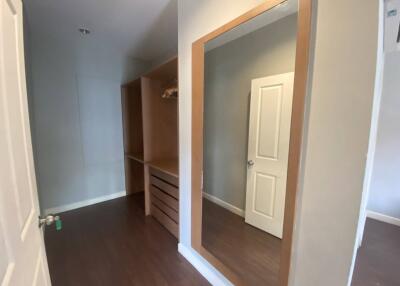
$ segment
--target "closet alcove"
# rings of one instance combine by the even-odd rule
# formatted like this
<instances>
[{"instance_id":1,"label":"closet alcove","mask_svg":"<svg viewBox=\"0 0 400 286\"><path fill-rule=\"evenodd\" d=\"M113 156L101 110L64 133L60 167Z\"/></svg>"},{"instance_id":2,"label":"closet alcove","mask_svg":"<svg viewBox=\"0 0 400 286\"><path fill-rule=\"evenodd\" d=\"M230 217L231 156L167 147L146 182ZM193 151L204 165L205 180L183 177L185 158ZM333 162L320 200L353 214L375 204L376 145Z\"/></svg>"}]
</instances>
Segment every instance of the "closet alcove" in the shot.
<instances>
[{"instance_id":1,"label":"closet alcove","mask_svg":"<svg viewBox=\"0 0 400 286\"><path fill-rule=\"evenodd\" d=\"M179 237L179 184L178 151L178 107L177 70L178 59L174 58L137 79L121 86L124 139L126 191L128 195L144 191L146 215L151 215L172 233L175 237Z\"/></svg>"}]
</instances>

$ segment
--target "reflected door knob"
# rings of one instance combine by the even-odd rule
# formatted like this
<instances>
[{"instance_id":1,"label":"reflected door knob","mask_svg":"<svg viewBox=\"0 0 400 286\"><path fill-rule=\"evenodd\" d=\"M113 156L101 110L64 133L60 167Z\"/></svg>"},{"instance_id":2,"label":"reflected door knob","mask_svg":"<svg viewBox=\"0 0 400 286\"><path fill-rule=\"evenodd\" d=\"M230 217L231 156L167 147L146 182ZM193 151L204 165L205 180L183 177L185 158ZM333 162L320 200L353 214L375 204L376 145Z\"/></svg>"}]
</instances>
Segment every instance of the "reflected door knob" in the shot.
<instances>
[{"instance_id":1,"label":"reflected door knob","mask_svg":"<svg viewBox=\"0 0 400 286\"><path fill-rule=\"evenodd\" d=\"M249 160L247 163L248 167L250 167L254 165L254 161L253 160Z\"/></svg>"},{"instance_id":2,"label":"reflected door knob","mask_svg":"<svg viewBox=\"0 0 400 286\"><path fill-rule=\"evenodd\" d=\"M54 223L56 224L56 228L57 230L61 230L62 226L62 224L61 220L59 216L52 215L48 215L44 217L39 216L39 228L40 228L46 225L47 226L49 226L53 224Z\"/></svg>"}]
</instances>

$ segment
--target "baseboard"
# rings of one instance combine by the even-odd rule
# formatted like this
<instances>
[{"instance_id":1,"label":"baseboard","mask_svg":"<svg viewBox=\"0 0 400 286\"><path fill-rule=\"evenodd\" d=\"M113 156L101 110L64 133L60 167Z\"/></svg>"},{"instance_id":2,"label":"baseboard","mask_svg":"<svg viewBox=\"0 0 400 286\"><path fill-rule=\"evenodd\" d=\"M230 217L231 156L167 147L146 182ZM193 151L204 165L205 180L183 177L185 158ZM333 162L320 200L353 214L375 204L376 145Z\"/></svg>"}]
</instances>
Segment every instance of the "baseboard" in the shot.
<instances>
[{"instance_id":1,"label":"baseboard","mask_svg":"<svg viewBox=\"0 0 400 286\"><path fill-rule=\"evenodd\" d=\"M367 210L367 217L373 219L387 223L398 226L400 226L400 219L382 214L377 212Z\"/></svg>"},{"instance_id":2,"label":"baseboard","mask_svg":"<svg viewBox=\"0 0 400 286\"><path fill-rule=\"evenodd\" d=\"M80 208L84 207L103 202L121 197L126 196L126 190L119 192L103 196L98 197L91 199L77 202L70 204L55 207L51 208L45 210L45 214L55 214L63 212Z\"/></svg>"},{"instance_id":3,"label":"baseboard","mask_svg":"<svg viewBox=\"0 0 400 286\"><path fill-rule=\"evenodd\" d=\"M198 254L195 250L180 243L178 245L178 250L181 255L185 257L185 259L189 261L202 276L206 278L211 285L220 286L233 286L233 284L228 280L217 270L206 260Z\"/></svg>"},{"instance_id":4,"label":"baseboard","mask_svg":"<svg viewBox=\"0 0 400 286\"><path fill-rule=\"evenodd\" d=\"M245 211L239 208L220 199L205 192L203 192L203 197L212 202L232 212L233 213L242 217L245 217Z\"/></svg>"}]
</instances>

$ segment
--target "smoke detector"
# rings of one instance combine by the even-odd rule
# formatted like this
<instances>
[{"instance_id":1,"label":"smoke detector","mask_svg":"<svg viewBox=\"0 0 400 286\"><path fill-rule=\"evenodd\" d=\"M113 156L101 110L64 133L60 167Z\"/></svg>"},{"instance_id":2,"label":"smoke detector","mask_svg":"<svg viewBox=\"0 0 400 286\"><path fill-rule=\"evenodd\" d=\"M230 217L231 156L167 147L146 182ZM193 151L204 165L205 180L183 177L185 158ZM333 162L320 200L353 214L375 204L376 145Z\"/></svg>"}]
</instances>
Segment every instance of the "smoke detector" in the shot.
<instances>
[{"instance_id":1,"label":"smoke detector","mask_svg":"<svg viewBox=\"0 0 400 286\"><path fill-rule=\"evenodd\" d=\"M81 28L78 29L78 30L81 34L85 36L91 33L91 31L89 29L81 27Z\"/></svg>"}]
</instances>

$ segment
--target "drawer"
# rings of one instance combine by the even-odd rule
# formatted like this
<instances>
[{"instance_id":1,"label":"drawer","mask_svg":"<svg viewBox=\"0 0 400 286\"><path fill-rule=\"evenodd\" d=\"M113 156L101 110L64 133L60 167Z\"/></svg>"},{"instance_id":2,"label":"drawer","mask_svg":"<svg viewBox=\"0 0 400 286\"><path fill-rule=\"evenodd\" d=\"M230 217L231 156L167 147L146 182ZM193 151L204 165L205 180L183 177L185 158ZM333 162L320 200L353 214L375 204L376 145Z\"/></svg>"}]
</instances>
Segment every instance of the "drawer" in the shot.
<instances>
[{"instance_id":1,"label":"drawer","mask_svg":"<svg viewBox=\"0 0 400 286\"><path fill-rule=\"evenodd\" d=\"M156 177L176 187L177 189L179 186L179 179L176 177L172 176L157 169L150 167L150 175Z\"/></svg>"},{"instance_id":2,"label":"drawer","mask_svg":"<svg viewBox=\"0 0 400 286\"><path fill-rule=\"evenodd\" d=\"M177 187L162 179L151 174L150 179L150 184L154 186L171 196L178 200L179 200L179 191Z\"/></svg>"},{"instance_id":3,"label":"drawer","mask_svg":"<svg viewBox=\"0 0 400 286\"><path fill-rule=\"evenodd\" d=\"M169 231L177 238L179 239L179 228L178 224L154 205L152 203L151 208L151 213L153 217L157 220Z\"/></svg>"},{"instance_id":4,"label":"drawer","mask_svg":"<svg viewBox=\"0 0 400 286\"><path fill-rule=\"evenodd\" d=\"M161 170L150 167L149 170L150 208L151 215L158 221L179 240L179 179L167 173L161 171Z\"/></svg>"},{"instance_id":5,"label":"drawer","mask_svg":"<svg viewBox=\"0 0 400 286\"><path fill-rule=\"evenodd\" d=\"M179 201L173 197L156 187L152 185L150 185L150 192L152 196L154 196L162 202L169 207L173 209L177 212L179 212Z\"/></svg>"},{"instance_id":6,"label":"drawer","mask_svg":"<svg viewBox=\"0 0 400 286\"><path fill-rule=\"evenodd\" d=\"M177 211L167 205L162 201L157 198L156 196L152 195L151 196L151 204L158 208L173 220L177 223L179 223L179 215Z\"/></svg>"}]
</instances>

